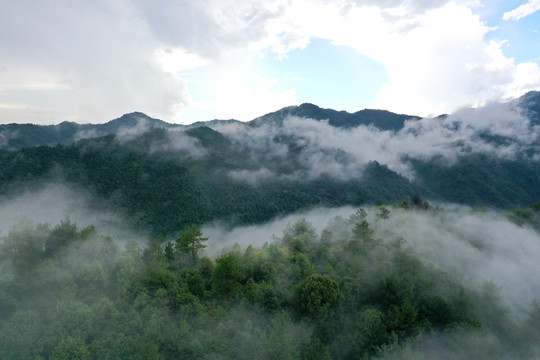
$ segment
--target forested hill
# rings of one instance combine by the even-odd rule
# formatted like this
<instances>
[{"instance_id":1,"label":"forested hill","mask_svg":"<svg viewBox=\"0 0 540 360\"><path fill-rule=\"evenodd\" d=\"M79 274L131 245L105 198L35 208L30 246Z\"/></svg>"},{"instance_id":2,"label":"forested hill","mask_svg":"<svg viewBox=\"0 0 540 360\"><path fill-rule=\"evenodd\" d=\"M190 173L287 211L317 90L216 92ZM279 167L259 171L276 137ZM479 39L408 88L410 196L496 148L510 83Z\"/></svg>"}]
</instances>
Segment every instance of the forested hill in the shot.
<instances>
[{"instance_id":1,"label":"forested hill","mask_svg":"<svg viewBox=\"0 0 540 360\"><path fill-rule=\"evenodd\" d=\"M249 123L215 121L181 129L137 113L101 126L101 134L88 127L84 137L75 124L61 124L74 142L49 146L9 146L0 150L0 359L259 359L535 359L540 353L540 314L538 274L540 214L540 170L539 93L531 93L516 102L463 110L436 118L415 118L372 110L363 111L366 121L354 123L354 114L337 113L307 104L285 109ZM119 225L129 229L129 236L118 236L100 229ZM61 221L42 220L55 211L62 214ZM473 207L438 205L437 201L469 205ZM57 205L70 198L73 203L57 211ZM49 136L38 131L34 135L38 142ZM386 118L377 126L368 116ZM281 236L273 230L281 222Z\"/></svg>"},{"instance_id":2,"label":"forested hill","mask_svg":"<svg viewBox=\"0 0 540 360\"><path fill-rule=\"evenodd\" d=\"M472 154L460 157L452 164L446 164L439 158L423 161L416 159L405 160L415 174L411 180L378 160L360 162L343 149L326 147L312 148L301 135L276 135L270 143L249 144L206 127L200 127L184 131L168 131L164 129L152 129L139 135L110 136L82 140L71 145L27 148L15 151L0 150L0 191L2 198L6 199L27 190L39 189L45 184L58 182L72 184L96 194L96 206L114 207L123 211L142 229L165 235L177 232L192 223L200 224L214 220L227 221L230 225L260 223L279 215L317 206L331 206L410 202L422 198L466 204L507 208L527 205L540 199L540 163L522 158L513 160L498 158L484 154Z\"/></svg>"},{"instance_id":3,"label":"forested hill","mask_svg":"<svg viewBox=\"0 0 540 360\"><path fill-rule=\"evenodd\" d=\"M305 103L298 106L287 107L280 110L255 119L248 124L251 126L260 126L269 123L276 123L280 124L288 117L293 116L318 120L327 120L331 126L337 127L350 128L362 125L366 126L370 125L382 130L387 130L398 131L404 127L405 121L410 120L417 120L421 117L401 114L397 114L384 110L366 109L353 113L321 108L313 104Z\"/></svg>"},{"instance_id":4,"label":"forested hill","mask_svg":"<svg viewBox=\"0 0 540 360\"><path fill-rule=\"evenodd\" d=\"M4 197L19 193L24 189L38 189L44 183L65 182L90 190L104 201L100 206L111 205L124 210L140 227L167 235L193 223L199 224L216 219L227 220L232 224L262 222L280 214L320 205L331 206L351 204L397 201L410 198L419 192L408 180L376 162L367 164L363 178L340 183L326 177L306 182L290 178L260 178L257 182L245 181L250 175L246 167L250 166L245 150L238 149L224 136L206 127L192 129L186 132L170 133L162 129L153 129L134 139L121 143L115 136L83 140L72 145L51 147L36 147L13 151L0 151L0 191ZM287 173L294 164L275 163L275 168Z\"/></svg>"},{"instance_id":5,"label":"forested hill","mask_svg":"<svg viewBox=\"0 0 540 360\"><path fill-rule=\"evenodd\" d=\"M34 146L65 144L69 144L81 139L98 137L128 131L140 131L150 128L171 128L175 125L156 119L152 118L140 112L134 112L108 122L104 124L80 124L73 122L63 122L57 125L13 124L0 125L0 147L4 148L15 149Z\"/></svg>"},{"instance_id":6,"label":"forested hill","mask_svg":"<svg viewBox=\"0 0 540 360\"><path fill-rule=\"evenodd\" d=\"M34 146L46 145L69 144L84 138L92 138L131 131L136 132L151 128L180 129L186 129L204 126L212 127L235 124L240 125L241 121L233 120L221 120L199 121L189 125L172 124L148 116L140 112L133 112L103 124L80 124L72 122L63 122L57 125L11 124L0 125L0 148L15 149ZM387 111L366 109L353 113L328 109L324 109L312 104L307 103L297 106L291 106L255 119L244 124L248 126L258 126L269 123L274 124L281 124L285 118L290 116L305 117L317 120L328 120L331 126L350 128L360 125L371 125L384 130L398 130L402 128L406 120L419 119L419 117L395 114Z\"/></svg>"},{"instance_id":7,"label":"forested hill","mask_svg":"<svg viewBox=\"0 0 540 360\"><path fill-rule=\"evenodd\" d=\"M526 226L519 226L489 212L467 211L444 211L432 208L380 207L361 209L349 215L321 218L320 233L307 219L301 219L284 228L279 238L264 237L253 227L252 236L268 243L263 246L234 247L213 258L203 252L208 240L195 225L188 227L172 242L155 239L144 247L132 241L121 248L113 238L99 234L93 226L81 229L67 218L56 225L21 223L0 239L0 358L8 360L31 359L303 359L468 359L538 359L540 335L540 305L536 299L540 290L536 281L539 233ZM506 271L498 271L503 263Z\"/></svg>"},{"instance_id":8,"label":"forested hill","mask_svg":"<svg viewBox=\"0 0 540 360\"><path fill-rule=\"evenodd\" d=\"M380 130L386 130L396 132L402 130L408 121L421 120L419 116L398 114L383 110L371 109L365 109L352 113L330 109L321 108L313 104L305 103L298 106L290 106L254 119L246 123L235 120L221 120L199 121L189 125L174 124L153 118L141 112L135 112L127 114L103 124L80 124L72 122L63 122L57 125L11 124L0 125L0 148L15 149L34 146L46 145L69 144L81 139L98 137L126 132L139 132L148 128L183 129L205 126L216 128L228 125L255 127L266 125L282 125L284 120L292 116L312 119L320 121L328 121L329 126L348 129L360 126L372 126ZM532 125L540 125L540 92L533 91L511 102L530 118ZM445 114L435 119L445 118Z\"/></svg>"},{"instance_id":9,"label":"forested hill","mask_svg":"<svg viewBox=\"0 0 540 360\"><path fill-rule=\"evenodd\" d=\"M245 124L234 121L211 121L212 129L201 123L188 128L179 128L140 113L129 114L103 125L80 125L64 123L54 127L25 126L32 130L22 136L25 125L13 130L11 139L1 131L3 144L24 148L0 151L0 196L6 198L44 183L65 182L90 191L101 205L123 209L139 226L161 234L175 233L189 224L220 220L235 224L258 223L296 210L318 206L355 205L410 201L421 198L478 206L487 206L507 209L531 204L540 200L540 135L538 121L540 93L532 92L513 102L502 104L491 104L479 109L465 109L443 117L423 119L368 109L352 114L319 108L309 104L283 109ZM29 144L62 142L79 137L83 139L73 143L54 146L24 147Z\"/></svg>"}]
</instances>

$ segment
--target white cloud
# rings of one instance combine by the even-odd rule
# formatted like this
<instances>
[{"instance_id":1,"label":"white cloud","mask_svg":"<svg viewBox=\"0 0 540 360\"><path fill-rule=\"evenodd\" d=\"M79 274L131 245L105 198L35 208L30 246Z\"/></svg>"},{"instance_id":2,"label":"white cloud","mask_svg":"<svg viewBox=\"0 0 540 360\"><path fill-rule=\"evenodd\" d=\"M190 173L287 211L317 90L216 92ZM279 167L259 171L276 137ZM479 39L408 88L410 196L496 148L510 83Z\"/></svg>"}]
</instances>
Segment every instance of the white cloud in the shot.
<instances>
[{"instance_id":1,"label":"white cloud","mask_svg":"<svg viewBox=\"0 0 540 360\"><path fill-rule=\"evenodd\" d=\"M533 62L528 62L524 63L521 63L517 65L512 84L506 89L507 98L514 98L519 96L526 92L534 90L538 90L540 86L540 64Z\"/></svg>"},{"instance_id":2,"label":"white cloud","mask_svg":"<svg viewBox=\"0 0 540 360\"><path fill-rule=\"evenodd\" d=\"M227 175L233 179L240 182L244 182L250 185L255 186L259 185L263 181L274 177L276 175L269 170L265 168L259 168L261 169L251 171L246 169L238 170L233 170L228 172Z\"/></svg>"},{"instance_id":3,"label":"white cloud","mask_svg":"<svg viewBox=\"0 0 540 360\"><path fill-rule=\"evenodd\" d=\"M511 11L507 12L503 14L503 20L519 20L534 13L540 9L540 0L530 0L526 3L521 5L515 9Z\"/></svg>"},{"instance_id":4,"label":"white cloud","mask_svg":"<svg viewBox=\"0 0 540 360\"><path fill-rule=\"evenodd\" d=\"M305 47L305 40L314 37L328 39L334 44L352 47L361 54L377 61L387 69L388 81L378 92L377 101L373 106L403 113L417 114L425 116L451 112L463 106L477 106L492 100L503 99L522 94L526 91L540 88L539 81L522 86L523 73L526 68L528 78L535 79L540 73L534 66L523 67L504 55L503 48L505 42L486 41L486 35L492 30L472 10L481 5L476 1L407 1L391 0L382 2L368 1L330 2L322 1L296 1L285 9L283 16L274 19L268 28L270 40L266 39L265 45L271 43L280 56L284 56L283 52ZM283 39L291 39L286 46L282 46Z\"/></svg>"},{"instance_id":5,"label":"white cloud","mask_svg":"<svg viewBox=\"0 0 540 360\"><path fill-rule=\"evenodd\" d=\"M257 116L297 103L295 88L282 88L277 78L263 75L264 70L257 67L258 54L245 49L229 50L226 58L215 60L207 66L194 70L198 73L193 81L192 88L204 93L204 98L193 104L194 110L207 110L207 118L192 118L187 120L195 121L215 119L233 119L245 121L251 120ZM188 122L185 118L181 117L181 121Z\"/></svg>"},{"instance_id":6,"label":"white cloud","mask_svg":"<svg viewBox=\"0 0 540 360\"><path fill-rule=\"evenodd\" d=\"M522 115L514 102L506 103L491 103L481 108L473 108L463 109L443 118L428 118L406 121L404 128L396 132L380 130L374 127L359 126L351 129L337 128L329 125L328 122L290 116L285 118L282 123L273 124L268 122L260 126L220 126L215 129L228 136L244 151L250 155L245 158L248 170L241 170L233 174L233 178L251 183L256 183L265 178L278 175L290 179L317 179L324 176L342 180L358 179L364 172L367 164L371 161L377 161L404 176L412 179L416 176L408 159L430 160L434 157L439 156L438 162L442 165L451 165L461 156L471 154L484 154L503 159L515 159L536 143L539 138L537 128L531 126L530 120ZM295 141L292 149L284 139ZM490 138L506 139L502 142L492 142ZM254 165L264 164L265 168L253 169Z\"/></svg>"},{"instance_id":7,"label":"white cloud","mask_svg":"<svg viewBox=\"0 0 540 360\"><path fill-rule=\"evenodd\" d=\"M379 91L374 107L421 115L449 112L464 105L474 105L498 98L506 98L527 90L540 88L540 70L537 63L517 64L503 53L504 42L487 42L486 35L491 30L473 11L479 1L413 0L358 1L300 0L292 2L285 0L212 0L193 2L177 0L158 5L142 0L94 1L90 3L80 0L65 2L46 0L28 6L23 2L4 2L0 18L0 116L4 122L57 122L64 120L103 122L127 112L140 111L173 122L189 106L206 110L215 117L247 120L296 102L296 91L256 65L258 58L284 58L291 50L306 48L311 38L329 39L333 44L347 46L382 64L386 70L389 79ZM197 69L209 74L198 80L198 89L205 89L205 98L192 98L192 83L184 81L176 72ZM525 4L529 9L538 2Z\"/></svg>"},{"instance_id":8,"label":"white cloud","mask_svg":"<svg viewBox=\"0 0 540 360\"><path fill-rule=\"evenodd\" d=\"M502 50L503 42L486 41L486 36L491 29L472 11L473 2L424 1L387 1L382 4L366 2L341 7L332 2L297 2L288 9L288 16L282 19L285 23L279 29L288 29L299 36L311 36L329 39L335 44L349 46L383 64L387 71L388 81L379 91L375 107L403 113L417 114L424 116L450 112L464 106L479 105L488 101L508 97L519 91L518 70L520 64L515 64L513 59L505 56ZM540 73L534 67L528 67L528 78L536 78ZM540 88L540 82L521 89L522 93L531 88ZM311 16L300 17L303 12Z\"/></svg>"},{"instance_id":9,"label":"white cloud","mask_svg":"<svg viewBox=\"0 0 540 360\"><path fill-rule=\"evenodd\" d=\"M64 120L74 120L82 122L105 122L123 113L139 110L172 122L191 103L185 82L177 75L176 71L206 64L210 59L219 59L226 49L240 47L261 36L262 25L273 9L254 2L243 2L239 5L220 1L190 2L174 1L159 5L137 0L121 0L112 2L100 0L91 2L77 0L68 2L44 1L29 5L23 2L5 2L0 15L0 65L1 102L0 115L4 121L21 122L58 122Z\"/></svg>"},{"instance_id":10,"label":"white cloud","mask_svg":"<svg viewBox=\"0 0 540 360\"><path fill-rule=\"evenodd\" d=\"M102 122L113 118L122 113L140 109L170 120L187 102L185 83L174 74L164 71L153 55L158 44L148 32L147 25L135 17L125 2L110 2L98 1L90 3L82 1L63 2L43 1L29 5L23 2L11 2L4 4L0 22L1 32L6 35L0 44L0 62L5 64L5 70L0 73L0 82L6 87L2 93L3 102L25 106L22 111L13 111L14 121L36 120L31 115L36 112L41 115L41 120L48 119Z\"/></svg>"},{"instance_id":11,"label":"white cloud","mask_svg":"<svg viewBox=\"0 0 540 360\"><path fill-rule=\"evenodd\" d=\"M500 214L488 211L480 212L462 210L457 212L449 211L424 213L392 209L391 218L375 224L375 230L384 230L389 238L402 237L419 252L420 257L438 266L457 278L466 286L477 288L485 281L494 281L500 286L503 297L518 312L525 310L540 291L540 286L533 280L540 267L536 259L540 254L540 245L538 241L538 232L530 228L516 225Z\"/></svg>"}]
</instances>

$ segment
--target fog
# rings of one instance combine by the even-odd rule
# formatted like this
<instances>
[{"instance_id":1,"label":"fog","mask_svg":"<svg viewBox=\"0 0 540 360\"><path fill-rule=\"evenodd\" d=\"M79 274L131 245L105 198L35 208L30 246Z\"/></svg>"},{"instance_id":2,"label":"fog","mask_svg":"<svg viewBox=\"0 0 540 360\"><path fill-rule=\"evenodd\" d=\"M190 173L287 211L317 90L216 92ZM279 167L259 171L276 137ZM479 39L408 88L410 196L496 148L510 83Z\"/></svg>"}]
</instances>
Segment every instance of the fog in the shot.
<instances>
[{"instance_id":1,"label":"fog","mask_svg":"<svg viewBox=\"0 0 540 360\"><path fill-rule=\"evenodd\" d=\"M462 286L472 295L474 313L483 323L482 331L468 330L437 332L412 337L403 344L392 343L378 352L381 357L388 359L446 358L450 359L485 358L499 359L516 358L523 345L523 354L530 354L531 348L518 342L511 352L506 352L506 342L525 331L532 302L540 295L540 286L536 280L540 267L540 234L532 228L515 224L503 213L492 210L478 210L455 204L440 204L427 210L389 206L390 214L388 218L380 216L381 207L365 206L366 218L380 247L371 254L359 255L358 260L370 265L369 257L389 256L396 241L401 238L401 248L416 256L438 280L446 279ZM4 198L0 204L0 226L2 237L23 219L56 225L67 217L80 228L93 224L99 233L110 235L121 244L134 239L145 248L149 237L130 230L130 224L120 213L104 206L90 194L67 185L51 183L8 199ZM324 240L344 244L352 237L353 222L358 220L357 207L340 207L305 210L276 218L263 224L230 228L230 224L216 222L201 225L203 235L209 238L206 249L199 255L217 258L231 250L241 251L251 245L256 248L272 244L286 245L281 239L297 222L307 220L313 227L313 242L318 243L324 230L333 233ZM244 348L248 342L258 341L273 349L266 338L255 340L249 332L264 329L282 329L279 314L265 315L258 310L246 308L239 305L218 319L210 320L215 326L209 334L229 337L233 343ZM107 283L106 270L91 262L80 268L78 264L98 255L101 248L90 241L68 248L56 260L62 270L72 273L73 278L63 278L60 290L73 297L71 289L77 281L87 281L91 284ZM291 349L297 348L314 334L316 326L304 320L294 321L288 317L286 328L290 335L298 333L302 340L289 342ZM42 271L36 281L58 284L58 273L49 271L45 262ZM378 279L387 273L373 262L374 268L362 269L364 276ZM135 300L134 307L149 302L148 294L142 293ZM79 288L79 293L92 300L92 288ZM46 298L61 298L63 293L50 290ZM128 255L117 262L121 268L130 264ZM166 314L160 321L175 323ZM382 263L388 265L393 263L386 258ZM27 299L30 304L39 299Z\"/></svg>"},{"instance_id":2,"label":"fog","mask_svg":"<svg viewBox=\"0 0 540 360\"><path fill-rule=\"evenodd\" d=\"M353 129L337 128L329 125L328 121L321 121L291 116L285 118L282 123L265 123L256 127L221 124L212 127L226 135L234 141L238 147L246 150L251 154L249 160L256 164L265 164L272 161L285 163L293 159L298 160L300 166L293 172L285 174L275 170L262 168L246 170L243 177L231 172L231 177L239 180L243 178L248 182L255 183L263 170L266 178L270 176L269 170L274 170L273 176L297 179L315 179L324 175L339 179L351 180L362 176L364 168L369 161L376 161L413 180L415 173L408 159L415 159L427 161L436 157L441 165L452 165L461 156L472 154L482 154L505 159L527 156L525 152L538 146L539 127L532 125L530 121L522 112L515 102L508 103L493 103L477 109L463 109L447 116L407 120L403 128L397 132L381 130L375 127L361 125Z\"/></svg>"},{"instance_id":3,"label":"fog","mask_svg":"<svg viewBox=\"0 0 540 360\"><path fill-rule=\"evenodd\" d=\"M199 140L186 134L183 130L168 130L166 136L166 140L158 142L156 141L152 142L149 147L149 152L152 154L174 151L172 152L178 152L194 159L200 159L208 155L207 149L203 147Z\"/></svg>"},{"instance_id":4,"label":"fog","mask_svg":"<svg viewBox=\"0 0 540 360\"><path fill-rule=\"evenodd\" d=\"M19 135L19 131L17 130L5 130L1 132L0 133L0 147L7 148L9 147L9 141L13 139L16 139Z\"/></svg>"},{"instance_id":5,"label":"fog","mask_svg":"<svg viewBox=\"0 0 540 360\"><path fill-rule=\"evenodd\" d=\"M378 231L391 237L402 237L424 259L435 264L472 288L478 288L484 281L493 281L500 286L502 296L518 314L527 309L534 298L540 295L540 285L536 279L536 275L540 270L540 234L532 228L517 225L509 220L505 215L492 211L477 211L471 210L432 212L408 212L398 209L392 209L392 216L387 220L375 222Z\"/></svg>"},{"instance_id":6,"label":"fog","mask_svg":"<svg viewBox=\"0 0 540 360\"><path fill-rule=\"evenodd\" d=\"M540 271L540 234L532 228L520 226L509 220L505 214L489 210L480 211L453 204L439 204L440 208L445 210L425 211L388 207L391 212L389 220L377 218L378 207L365 207L368 214L367 219L381 239L387 243L400 238L423 260L447 273L454 279L472 289L477 289L486 281L492 281L500 287L501 294L507 305L511 307L516 316L521 316L529 307L532 301L540 295L540 284L537 280L537 275ZM203 233L209 238L207 251L209 255L215 256L221 253L223 248L229 250L235 245L245 248L250 245L257 247L278 241L286 227L302 219L309 221L320 236L323 229L329 229L336 234L340 231L352 231L345 220L357 210L349 206L339 208L321 208L294 213L260 225L240 226L229 229L218 224L208 224L202 227Z\"/></svg>"},{"instance_id":7,"label":"fog","mask_svg":"<svg viewBox=\"0 0 540 360\"><path fill-rule=\"evenodd\" d=\"M21 222L30 220L35 223L44 223L55 225L68 218L82 228L93 224L99 233L111 236L123 244L128 240L135 240L145 243L148 235L134 230L128 218L119 210L113 210L109 204L105 204L88 192L72 186L60 183L48 183L41 185L38 189L28 190L11 197L3 197L0 201L0 236L6 235L13 226Z\"/></svg>"},{"instance_id":8,"label":"fog","mask_svg":"<svg viewBox=\"0 0 540 360\"><path fill-rule=\"evenodd\" d=\"M339 208L319 208L306 211L299 211L295 213L275 218L271 221L259 225L241 226L235 227L231 229L225 224L221 224L217 223L207 224L202 227L202 232L209 237L207 250L209 254L214 256L221 253L223 248L228 249L236 244L243 248L249 246L260 247L267 243L272 243L278 240L282 235L283 230L289 225L293 224L302 219L308 219L312 224L319 235L327 226L329 220L337 216L347 217L357 210L352 207L341 207Z\"/></svg>"}]
</instances>

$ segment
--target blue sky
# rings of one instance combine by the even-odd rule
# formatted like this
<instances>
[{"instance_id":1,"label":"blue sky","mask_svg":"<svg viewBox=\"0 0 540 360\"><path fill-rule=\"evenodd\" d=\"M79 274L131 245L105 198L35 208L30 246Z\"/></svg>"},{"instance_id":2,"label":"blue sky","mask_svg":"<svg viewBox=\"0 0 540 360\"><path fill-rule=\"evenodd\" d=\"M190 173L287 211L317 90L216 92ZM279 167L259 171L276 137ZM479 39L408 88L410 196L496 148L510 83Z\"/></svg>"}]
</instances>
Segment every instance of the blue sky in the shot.
<instances>
[{"instance_id":1,"label":"blue sky","mask_svg":"<svg viewBox=\"0 0 540 360\"><path fill-rule=\"evenodd\" d=\"M136 110L170 122L189 123L201 120L234 118L245 121L286 106L309 102L325 107L353 112L366 108L379 108L401 113L429 116L514 98L530 90L540 90L540 0L271 0L218 0L188 1L172 0L153 5L144 0L93 1L75 0L68 2L48 0L31 3L0 0L0 119L0 123L29 122L45 124L69 121L100 123Z\"/></svg>"},{"instance_id":2,"label":"blue sky","mask_svg":"<svg viewBox=\"0 0 540 360\"><path fill-rule=\"evenodd\" d=\"M329 107L338 109L357 110L367 107L374 103L377 92L383 82L387 79L384 67L375 61L360 54L351 48L343 46L334 46L329 40L313 38L306 48L293 50L281 59L271 54L255 61L253 65L254 73L265 78L277 80L277 85L282 89L295 89L296 101L288 105L306 102L314 103L322 107ZM198 71L179 73L181 77L187 80L187 85L192 99L202 101L212 101L213 94L207 91L208 84L213 81L205 77L206 68L202 68ZM215 117L212 109L205 109L189 108L181 115L181 119L211 119ZM255 111L254 115L264 115Z\"/></svg>"},{"instance_id":3,"label":"blue sky","mask_svg":"<svg viewBox=\"0 0 540 360\"><path fill-rule=\"evenodd\" d=\"M517 8L527 2L522 0L506 1L495 0L494 3L500 5L493 9L493 13L489 13L482 17L486 21L489 26L498 28L487 34L486 38L491 40L500 41L508 41L503 50L506 56L514 57L517 62L540 61L540 12L534 13L516 21L506 20L503 19L504 13Z\"/></svg>"}]
</instances>

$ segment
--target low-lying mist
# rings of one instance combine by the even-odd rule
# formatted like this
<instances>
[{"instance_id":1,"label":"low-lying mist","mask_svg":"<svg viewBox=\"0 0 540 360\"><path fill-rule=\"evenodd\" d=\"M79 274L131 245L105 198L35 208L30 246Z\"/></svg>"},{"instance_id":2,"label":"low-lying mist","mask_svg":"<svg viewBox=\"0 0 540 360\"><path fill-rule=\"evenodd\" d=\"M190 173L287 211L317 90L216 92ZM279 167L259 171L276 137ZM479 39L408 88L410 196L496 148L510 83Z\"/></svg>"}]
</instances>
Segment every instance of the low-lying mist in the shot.
<instances>
[{"instance_id":1,"label":"low-lying mist","mask_svg":"<svg viewBox=\"0 0 540 360\"><path fill-rule=\"evenodd\" d=\"M378 207L366 207L367 219L379 237L389 240L401 238L423 259L435 265L471 287L477 287L485 281L493 281L498 285L505 300L518 314L527 309L533 299L540 294L540 283L535 279L540 270L540 234L532 228L518 225L501 212L488 210L474 210L466 207L440 204L441 211L426 211L408 210L398 207L388 207L392 215L387 219L377 218ZM11 227L24 220L30 220L36 223L56 224L67 218L81 227L94 225L97 231L124 243L128 240L134 239L143 244L147 243L149 235L133 230L127 218L119 212L106 207L88 193L64 184L52 183L42 186L39 190L28 191L9 199L4 198L0 204L0 235L6 235ZM279 217L264 224L232 227L216 222L201 225L202 231L209 239L206 253L214 257L236 246L243 248L250 246L258 247L278 241L286 227L304 218L312 224L316 233L320 235L323 230L329 229L336 233L342 230L350 232L346 220L357 209L349 206L334 208L319 208Z\"/></svg>"},{"instance_id":2,"label":"low-lying mist","mask_svg":"<svg viewBox=\"0 0 540 360\"><path fill-rule=\"evenodd\" d=\"M37 223L57 224L66 218L82 227L94 225L99 233L111 236L120 241L124 242L131 239L135 239L145 243L147 234L140 230L134 231L132 222L119 210L113 208L84 189L63 183L44 183L33 189L21 190L18 194L7 197L3 197L0 201L0 236L8 233L11 227L21 222L30 221Z\"/></svg>"},{"instance_id":3,"label":"low-lying mist","mask_svg":"<svg viewBox=\"0 0 540 360\"><path fill-rule=\"evenodd\" d=\"M396 344L380 349L379 356L385 359L458 359L481 358L489 359L528 358L539 350L535 347L525 349L527 340L517 340L519 331L527 331L538 305L537 300L540 295L540 283L536 280L540 269L540 233L531 227L517 224L503 212L486 209L475 209L453 204L440 204L435 208L417 209L407 206L365 207L365 218L374 232L372 236L384 246L398 246L414 254L430 269L445 278L464 286L465 293L476 294L472 306L484 325L484 332L452 331L440 333L425 334L400 345ZM344 241L351 238L359 213L351 207L325 208L295 213L258 226L247 226L230 229L216 224L203 226L204 233L210 237L207 253L213 256L230 251L238 251L249 246L261 247L273 243L282 244L300 222L311 224L316 241L329 241ZM378 264L374 262L370 271L376 277Z\"/></svg>"},{"instance_id":4,"label":"low-lying mist","mask_svg":"<svg viewBox=\"0 0 540 360\"><path fill-rule=\"evenodd\" d=\"M453 165L459 157L474 154L488 155L495 158L508 159L525 157L538 162L538 128L522 112L517 103L503 103L493 103L477 109L463 109L452 114L433 118L413 119L406 121L404 127L397 131L384 131L372 126L359 125L353 128L340 128L331 126L328 122L292 116L288 116L281 122L267 122L257 126L240 126L236 124L214 124L213 128L229 137L241 148L251 154L251 161L258 164L270 164L274 162L286 162L290 159L298 159L299 165L294 172L286 174L274 172L275 177L284 176L291 179L314 180L324 175L337 179L348 180L361 177L368 162L375 161L386 165L392 170L410 179L416 178L414 170L408 159L428 161L436 157L441 165ZM268 169L264 166L252 170L252 176L244 171L240 177L236 172L231 173L231 177L251 183L257 183L263 173L265 178L269 178L275 169Z\"/></svg>"},{"instance_id":5,"label":"low-lying mist","mask_svg":"<svg viewBox=\"0 0 540 360\"><path fill-rule=\"evenodd\" d=\"M102 356L133 357L146 351L156 356L188 357L195 352L202 358L252 358L243 351L255 351L263 358L322 358L379 357L387 359L470 358L486 359L529 358L537 351L533 344L537 330L531 319L540 314L535 306L540 287L535 279L539 270L540 234L526 225L517 225L504 213L443 204L434 207L425 202L383 206L317 208L280 217L260 225L230 227L223 223L211 223L200 226L208 247L198 254L182 249L180 238L147 238L125 230L123 217L111 210L95 209L94 198L66 185L50 184L35 192L24 193L0 205L2 236L0 266L5 272L0 278L0 340L10 345L0 352L6 359L58 354L65 350L85 352L90 359ZM21 217L52 226L17 225ZM16 242L30 236L38 248ZM305 302L314 291L325 301ZM70 234L74 242L66 243L61 234ZM28 323L35 323L33 332L27 333ZM8 249L16 258L6 257ZM93 223L95 230L84 228Z\"/></svg>"},{"instance_id":6,"label":"low-lying mist","mask_svg":"<svg viewBox=\"0 0 540 360\"><path fill-rule=\"evenodd\" d=\"M283 230L289 225L293 224L302 219L306 219L311 223L318 234L327 227L329 219L336 217L341 217L345 218L355 212L357 208L348 207L328 208L319 208L306 211L300 211L285 216L281 216L263 224L243 226L238 226L231 228L227 224L213 223L206 224L202 226L202 230L209 238L207 251L210 255L215 256L221 253L223 249L227 250L236 245L245 248L248 246L260 247L267 243L275 243L282 235Z\"/></svg>"},{"instance_id":7,"label":"low-lying mist","mask_svg":"<svg viewBox=\"0 0 540 360\"><path fill-rule=\"evenodd\" d=\"M376 235L387 240L403 239L421 259L434 265L469 287L476 288L486 281L492 281L498 286L505 301L514 310L516 315L522 314L536 297L540 296L540 284L536 278L540 270L540 233L530 227L521 226L510 220L506 214L493 210L479 210L451 204L438 204L440 210L426 211L404 209L400 207L387 207L392 212L388 220L376 217L380 210L374 206L365 207L368 222L372 225ZM279 240L287 226L304 219L312 224L317 234L328 228L337 234L341 231L351 231L346 219L357 210L352 207L322 208L294 213L260 225L242 226L231 228L214 224L203 225L202 230L209 238L207 253L215 256L236 246L245 249L248 245L259 247Z\"/></svg>"}]
</instances>

